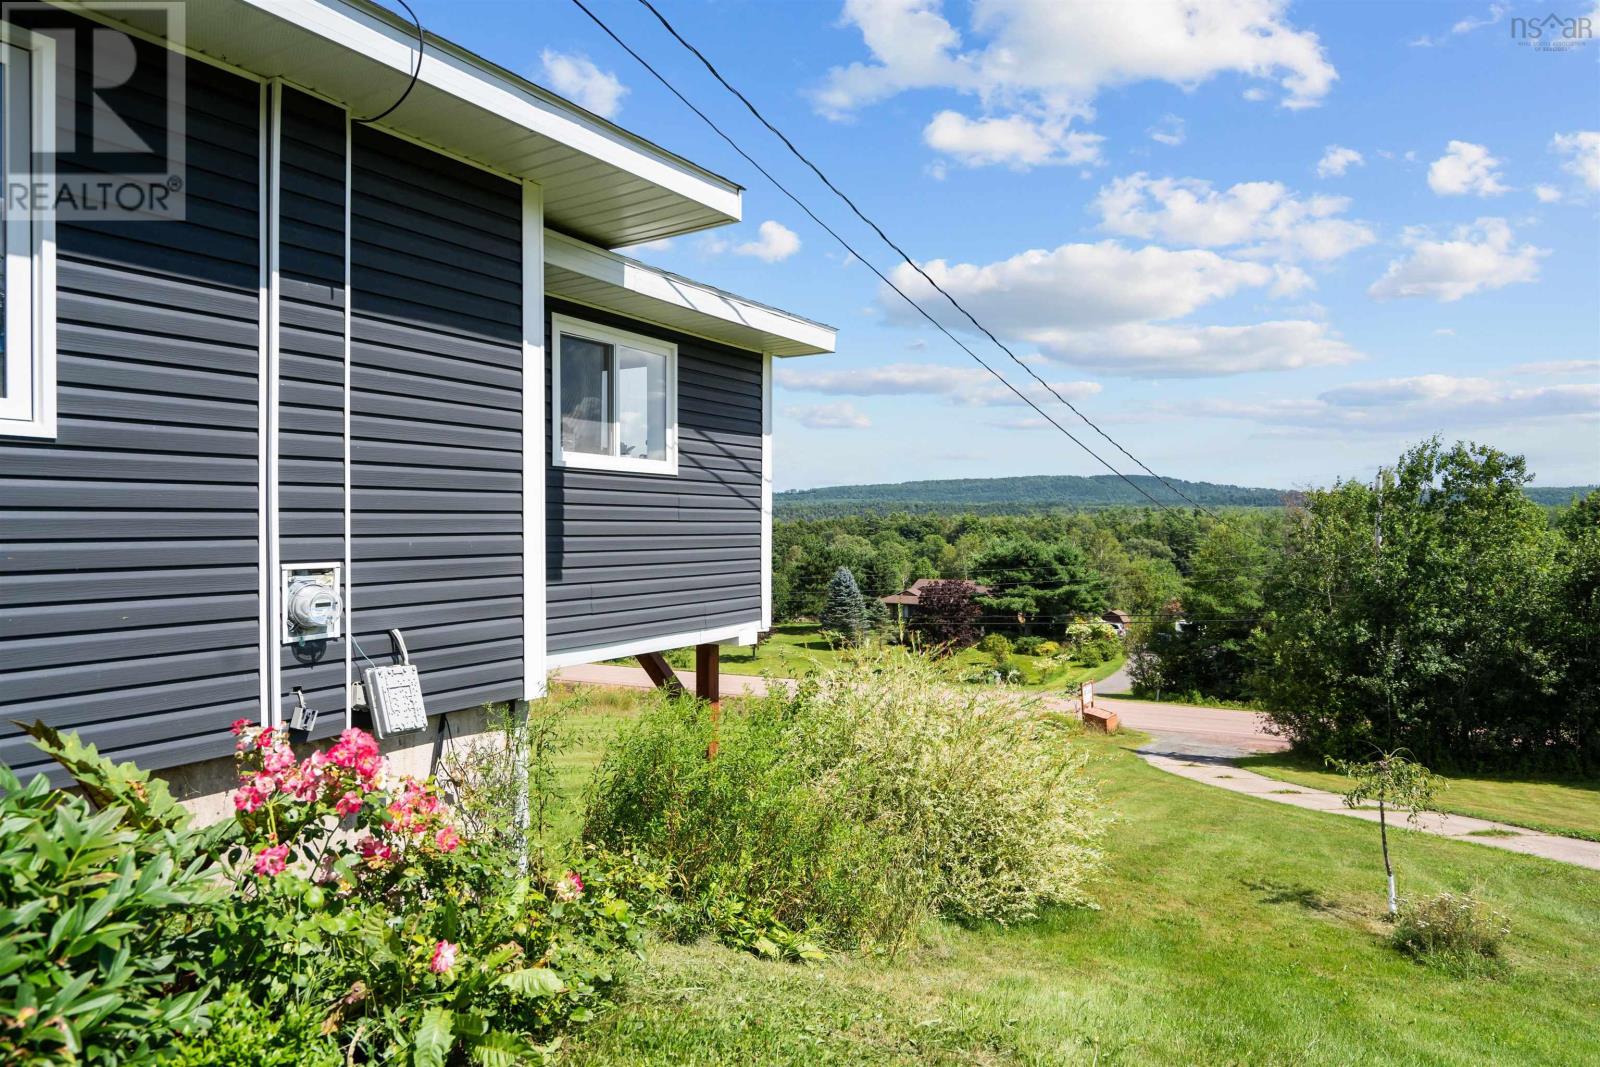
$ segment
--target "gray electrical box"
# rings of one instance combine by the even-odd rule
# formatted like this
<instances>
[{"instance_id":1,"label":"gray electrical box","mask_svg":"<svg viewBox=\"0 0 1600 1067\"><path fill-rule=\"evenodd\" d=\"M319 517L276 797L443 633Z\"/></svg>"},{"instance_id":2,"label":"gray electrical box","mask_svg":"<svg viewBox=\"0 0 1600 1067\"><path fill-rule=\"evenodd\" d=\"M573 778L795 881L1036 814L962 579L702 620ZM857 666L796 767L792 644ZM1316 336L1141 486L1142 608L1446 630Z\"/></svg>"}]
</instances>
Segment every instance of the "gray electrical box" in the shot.
<instances>
[{"instance_id":1,"label":"gray electrical box","mask_svg":"<svg viewBox=\"0 0 1600 1067\"><path fill-rule=\"evenodd\" d=\"M401 662L395 665L369 667L364 673L364 686L366 701L372 716L375 734L381 739L393 734L423 730L428 723L417 668L411 664L403 636L398 630L390 630L390 636L397 649Z\"/></svg>"},{"instance_id":2,"label":"gray electrical box","mask_svg":"<svg viewBox=\"0 0 1600 1067\"><path fill-rule=\"evenodd\" d=\"M301 643L336 639L341 636L343 611L342 592L342 565L333 563L309 563L305 564L283 564L281 570L281 640L285 643Z\"/></svg>"}]
</instances>

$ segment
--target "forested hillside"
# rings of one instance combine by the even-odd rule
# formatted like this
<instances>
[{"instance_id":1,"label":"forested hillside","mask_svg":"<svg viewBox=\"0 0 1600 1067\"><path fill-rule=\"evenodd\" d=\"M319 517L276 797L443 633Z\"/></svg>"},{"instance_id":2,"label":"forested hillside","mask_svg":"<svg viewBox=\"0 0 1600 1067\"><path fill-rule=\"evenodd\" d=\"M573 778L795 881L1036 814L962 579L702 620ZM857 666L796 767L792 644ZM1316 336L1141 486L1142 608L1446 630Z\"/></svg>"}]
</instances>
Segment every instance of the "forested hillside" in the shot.
<instances>
[{"instance_id":1,"label":"forested hillside","mask_svg":"<svg viewBox=\"0 0 1600 1067\"><path fill-rule=\"evenodd\" d=\"M1094 476L1034 476L916 481L897 483L823 487L777 493L773 497L778 514L787 518L815 518L862 513L1017 514L1061 509L1086 510L1125 506L1149 506L1152 501L1126 482L1112 475ZM1248 487L1167 478L1170 488L1155 478L1142 475L1128 479L1156 500L1174 507L1278 507L1304 499L1302 490ZM1524 490L1531 500L1543 506L1565 505L1596 487L1528 487Z\"/></svg>"}]
</instances>

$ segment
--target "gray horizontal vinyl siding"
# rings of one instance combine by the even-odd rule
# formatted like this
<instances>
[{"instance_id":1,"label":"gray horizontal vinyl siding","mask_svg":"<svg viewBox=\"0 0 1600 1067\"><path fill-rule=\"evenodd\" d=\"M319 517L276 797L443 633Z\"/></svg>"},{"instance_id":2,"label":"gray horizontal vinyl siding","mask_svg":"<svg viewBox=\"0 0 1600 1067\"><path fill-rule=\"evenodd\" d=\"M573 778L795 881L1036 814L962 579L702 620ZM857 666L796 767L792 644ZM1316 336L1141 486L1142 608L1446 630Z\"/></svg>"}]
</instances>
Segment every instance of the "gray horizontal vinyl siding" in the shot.
<instances>
[{"instance_id":1,"label":"gray horizontal vinyl siding","mask_svg":"<svg viewBox=\"0 0 1600 1067\"><path fill-rule=\"evenodd\" d=\"M761 615L761 521L762 400L761 356L581 306L550 300L549 312L670 341L678 346L679 472L674 476L592 471L549 465L550 445L546 434L547 488L548 648L555 654L712 628L758 623ZM547 351L553 352L547 321Z\"/></svg>"},{"instance_id":2,"label":"gray horizontal vinyl siding","mask_svg":"<svg viewBox=\"0 0 1600 1067\"><path fill-rule=\"evenodd\" d=\"M188 220L81 224L63 220L58 227L58 437L50 442L0 438L0 759L26 774L47 767L9 722L39 720L77 733L109 755L159 769L231 751L230 721L258 715L260 690L258 626L259 86L203 64L188 64ZM50 21L73 22L72 16L52 11Z\"/></svg>"},{"instance_id":3,"label":"gray horizontal vinyl siding","mask_svg":"<svg viewBox=\"0 0 1600 1067\"><path fill-rule=\"evenodd\" d=\"M401 629L420 672L427 705L436 713L522 696L523 661L521 193L520 186L363 126L353 132L352 254L352 344L353 616L360 647L378 662L389 662L388 628Z\"/></svg>"},{"instance_id":4,"label":"gray horizontal vinyl siding","mask_svg":"<svg viewBox=\"0 0 1600 1067\"><path fill-rule=\"evenodd\" d=\"M287 87L282 94L279 175L279 559L284 564L344 562L344 519L345 113L340 109ZM281 671L280 702L283 721L289 721L295 705L293 689L301 687L308 705L322 712L315 735L329 736L345 726L345 640L279 645Z\"/></svg>"}]
</instances>

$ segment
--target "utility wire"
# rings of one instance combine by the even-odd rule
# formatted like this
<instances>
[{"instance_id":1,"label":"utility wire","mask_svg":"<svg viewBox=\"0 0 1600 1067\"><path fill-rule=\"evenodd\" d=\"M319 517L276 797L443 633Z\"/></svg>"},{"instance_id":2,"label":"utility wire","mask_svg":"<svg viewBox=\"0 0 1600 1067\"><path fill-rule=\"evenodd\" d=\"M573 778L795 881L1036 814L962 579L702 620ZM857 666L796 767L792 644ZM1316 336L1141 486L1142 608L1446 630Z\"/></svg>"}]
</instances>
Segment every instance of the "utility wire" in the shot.
<instances>
[{"instance_id":1,"label":"utility wire","mask_svg":"<svg viewBox=\"0 0 1600 1067\"><path fill-rule=\"evenodd\" d=\"M1010 391L1090 456L1156 506L1164 510L1172 510L1167 504L1157 499L1137 483L1118 470L1058 422L983 359L899 287L748 153L685 95L621 38L581 0L571 1L608 36L705 123L736 152L853 256L860 261L916 311Z\"/></svg>"},{"instance_id":2,"label":"utility wire","mask_svg":"<svg viewBox=\"0 0 1600 1067\"><path fill-rule=\"evenodd\" d=\"M830 190L842 200L858 218L870 228L930 285L970 322L1030 376L1097 433L1130 460L1173 493L1201 511L1215 516L1211 509L1190 497L1154 471L1113 438L1035 371L937 281L872 219L778 128L762 114L746 95L728 81L713 63L675 28L650 0L639 0L674 39L695 56L711 75L729 92Z\"/></svg>"},{"instance_id":3,"label":"utility wire","mask_svg":"<svg viewBox=\"0 0 1600 1067\"><path fill-rule=\"evenodd\" d=\"M887 286L975 362L1055 428L1114 475L1162 511L1173 511L1172 507L1155 497L1142 486L1115 468L1002 375L890 279L875 264L856 249L836 230L820 218L809 206L746 151L710 117L623 39L582 0L573 0L574 4L604 33L637 62L749 164L849 253L862 263ZM684 46L694 52L722 83L735 93L765 125L781 138L781 134L757 112L753 105L724 80L704 57L684 40ZM1215 519L1221 518L1217 513L1185 495L1130 455L1133 460L1169 489ZM1049 387L996 338L973 319L976 324L1037 380ZM1115 445L1115 441L1107 436L1074 406L1057 394L1059 399ZM891 240L879 229L879 234L917 270L916 264ZM646 5L679 41L683 40L654 8ZM784 138L790 148L827 183L826 178ZM878 228L851 203L851 208L871 226ZM946 293L946 297L971 319L971 315ZM849 203L848 198L829 182L829 187ZM939 288L929 277L929 282Z\"/></svg>"}]
</instances>

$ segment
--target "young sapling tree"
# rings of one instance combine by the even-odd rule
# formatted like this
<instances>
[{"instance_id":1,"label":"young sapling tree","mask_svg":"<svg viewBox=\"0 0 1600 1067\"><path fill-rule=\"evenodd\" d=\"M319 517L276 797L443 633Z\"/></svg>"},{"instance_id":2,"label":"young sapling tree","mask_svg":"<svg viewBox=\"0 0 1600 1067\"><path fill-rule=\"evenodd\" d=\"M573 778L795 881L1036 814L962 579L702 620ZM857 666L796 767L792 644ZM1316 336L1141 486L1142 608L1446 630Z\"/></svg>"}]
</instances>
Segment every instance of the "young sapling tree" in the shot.
<instances>
[{"instance_id":1,"label":"young sapling tree","mask_svg":"<svg viewBox=\"0 0 1600 1067\"><path fill-rule=\"evenodd\" d=\"M1354 809L1370 802L1377 802L1383 861L1386 874L1388 911L1391 916L1399 914L1396 881L1387 840L1387 814L1390 809L1406 812L1408 821L1415 823L1423 812L1433 810L1436 794L1447 784L1444 779L1407 757L1404 750L1380 754L1378 759L1366 762L1339 760L1329 757L1327 763L1350 778L1350 786L1342 794L1345 806Z\"/></svg>"}]
</instances>

